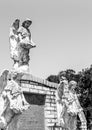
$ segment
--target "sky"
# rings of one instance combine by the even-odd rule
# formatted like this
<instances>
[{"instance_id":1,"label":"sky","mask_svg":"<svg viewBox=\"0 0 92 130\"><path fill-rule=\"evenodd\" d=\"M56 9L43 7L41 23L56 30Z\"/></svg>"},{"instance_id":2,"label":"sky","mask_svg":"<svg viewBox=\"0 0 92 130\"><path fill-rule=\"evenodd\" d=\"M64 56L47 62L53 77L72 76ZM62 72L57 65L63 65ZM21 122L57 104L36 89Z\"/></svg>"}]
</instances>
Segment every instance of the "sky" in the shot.
<instances>
[{"instance_id":1,"label":"sky","mask_svg":"<svg viewBox=\"0 0 92 130\"><path fill-rule=\"evenodd\" d=\"M32 36L32 40L37 44L36 48L31 49L30 52L30 73L40 78L46 78L50 75L53 74L57 74L62 70L70 69L74 69L76 72L80 71L85 68L89 67L92 63L92 0L6 0L0 0L0 72L1 72L6 69L10 69L12 68L13 62L11 58L10 57L10 51L9 46L10 48L9 39L9 31L10 27L16 18L20 18L21 22L25 20L26 18L30 18L32 20L32 24L30 28L30 29Z\"/></svg>"}]
</instances>

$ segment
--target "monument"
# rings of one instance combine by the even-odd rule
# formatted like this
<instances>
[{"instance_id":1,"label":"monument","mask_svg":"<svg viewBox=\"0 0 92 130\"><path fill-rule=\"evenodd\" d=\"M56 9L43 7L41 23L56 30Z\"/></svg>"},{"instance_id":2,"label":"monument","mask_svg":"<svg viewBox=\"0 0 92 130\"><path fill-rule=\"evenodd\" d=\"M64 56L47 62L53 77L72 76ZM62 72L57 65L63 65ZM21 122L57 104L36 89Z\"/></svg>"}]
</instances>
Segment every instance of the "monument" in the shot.
<instances>
[{"instance_id":1,"label":"monument","mask_svg":"<svg viewBox=\"0 0 92 130\"><path fill-rule=\"evenodd\" d=\"M73 81L69 82L67 80L63 75L59 85L54 83L51 83L46 80L40 79L36 77L35 77L29 73L29 62L30 58L29 54L31 49L35 47L36 47L35 43L32 41L30 29L29 28L32 23L31 19L26 19L22 24L20 27L20 20L16 19L13 23L10 29L9 42L10 40L11 57L14 63L12 69L9 71L4 71L1 76L2 79L0 83L0 114L0 130L50 130L54 130L55 123L63 129L71 130L75 130L76 128L76 116L78 115L81 121L81 126L82 130L87 130L85 115L84 115L82 107L81 107L74 89L75 89L76 85L77 84Z\"/></svg>"}]
</instances>

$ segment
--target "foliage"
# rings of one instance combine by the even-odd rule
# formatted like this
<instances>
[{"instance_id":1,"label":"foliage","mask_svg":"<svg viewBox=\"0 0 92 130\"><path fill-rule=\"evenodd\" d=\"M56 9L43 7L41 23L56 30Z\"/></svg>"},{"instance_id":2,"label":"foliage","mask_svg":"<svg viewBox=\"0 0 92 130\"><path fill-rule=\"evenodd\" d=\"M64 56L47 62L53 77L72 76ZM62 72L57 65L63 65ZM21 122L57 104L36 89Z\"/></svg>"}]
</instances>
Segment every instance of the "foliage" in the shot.
<instances>
[{"instance_id":1,"label":"foliage","mask_svg":"<svg viewBox=\"0 0 92 130\"><path fill-rule=\"evenodd\" d=\"M62 71L60 71L58 75L60 78L62 76L63 72L65 72L65 77L66 77L68 81L74 80L75 78L75 71L71 69L66 69L68 70Z\"/></svg>"},{"instance_id":2,"label":"foliage","mask_svg":"<svg viewBox=\"0 0 92 130\"><path fill-rule=\"evenodd\" d=\"M47 79L48 81L56 83L59 83L59 77L56 75L50 75Z\"/></svg>"}]
</instances>

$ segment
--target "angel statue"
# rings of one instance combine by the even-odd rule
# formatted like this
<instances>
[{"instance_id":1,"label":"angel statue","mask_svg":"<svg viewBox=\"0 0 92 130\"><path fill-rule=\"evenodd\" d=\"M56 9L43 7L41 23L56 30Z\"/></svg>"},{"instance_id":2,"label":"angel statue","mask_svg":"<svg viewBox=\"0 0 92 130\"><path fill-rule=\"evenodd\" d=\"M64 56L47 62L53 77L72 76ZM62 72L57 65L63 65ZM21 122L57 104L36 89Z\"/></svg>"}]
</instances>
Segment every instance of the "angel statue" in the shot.
<instances>
[{"instance_id":1,"label":"angel statue","mask_svg":"<svg viewBox=\"0 0 92 130\"><path fill-rule=\"evenodd\" d=\"M19 115L30 107L29 103L26 100L23 93L22 89L21 89L19 81L21 77L24 74L12 73L8 72L6 78L7 76L7 81L6 79L2 79L4 83L3 86L2 91L0 88L0 106L1 104L0 109L0 130L4 130L8 129L8 127L9 125L16 115L18 116ZM3 73L2 76L3 78Z\"/></svg>"},{"instance_id":2,"label":"angel statue","mask_svg":"<svg viewBox=\"0 0 92 130\"><path fill-rule=\"evenodd\" d=\"M78 115L81 123L81 129L83 130L87 130L87 123L85 115L83 111L83 108L81 106L76 93L75 90L75 89L77 86L77 82L76 82L72 80L72 81L69 82L69 102L68 113L75 115Z\"/></svg>"},{"instance_id":3,"label":"angel statue","mask_svg":"<svg viewBox=\"0 0 92 130\"><path fill-rule=\"evenodd\" d=\"M57 125L61 126L63 130L64 129L67 130L69 126L68 125L68 121L67 123L68 119L67 106L68 102L67 101L67 97L69 93L68 86L68 82L66 78L67 77L62 76L60 79L60 84L58 86L56 93L56 98L57 110L58 124Z\"/></svg>"},{"instance_id":4,"label":"angel statue","mask_svg":"<svg viewBox=\"0 0 92 130\"><path fill-rule=\"evenodd\" d=\"M75 88L77 84L75 81L70 81L69 84L67 80L64 76L63 79L64 80L61 80L59 85L57 89L56 95L57 107L58 123L59 126L62 126L62 129L67 130L76 130L77 122L77 114L79 117L81 122L81 126L82 130L87 130L86 119L84 114L83 111L82 107L80 105L77 95L75 91Z\"/></svg>"},{"instance_id":5,"label":"angel statue","mask_svg":"<svg viewBox=\"0 0 92 130\"><path fill-rule=\"evenodd\" d=\"M23 72L29 72L29 62L30 58L29 53L30 53L30 49L36 47L36 45L32 40L31 33L29 27L31 26L32 22L30 19L26 19L22 24L23 25L19 26L20 20L18 19L16 19L13 24L11 28L10 29L10 34L9 38L11 50L11 57L14 61L13 71L14 69L14 71Z\"/></svg>"}]
</instances>

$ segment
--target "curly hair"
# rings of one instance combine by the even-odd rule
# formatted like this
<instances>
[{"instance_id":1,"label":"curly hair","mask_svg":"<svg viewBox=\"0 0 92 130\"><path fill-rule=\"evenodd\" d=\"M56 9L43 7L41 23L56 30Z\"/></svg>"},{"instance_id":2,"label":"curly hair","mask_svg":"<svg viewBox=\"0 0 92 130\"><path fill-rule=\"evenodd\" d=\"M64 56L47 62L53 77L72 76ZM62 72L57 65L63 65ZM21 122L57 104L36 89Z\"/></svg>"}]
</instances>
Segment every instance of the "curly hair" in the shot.
<instances>
[{"instance_id":1,"label":"curly hair","mask_svg":"<svg viewBox=\"0 0 92 130\"><path fill-rule=\"evenodd\" d=\"M22 24L23 27L25 27L25 23L29 22L31 26L32 22L31 20L25 20Z\"/></svg>"}]
</instances>

